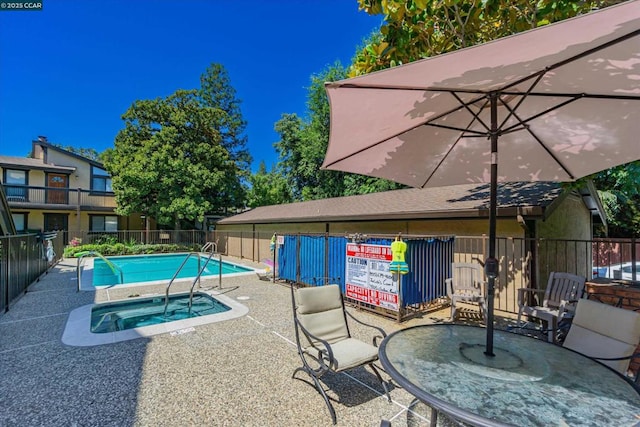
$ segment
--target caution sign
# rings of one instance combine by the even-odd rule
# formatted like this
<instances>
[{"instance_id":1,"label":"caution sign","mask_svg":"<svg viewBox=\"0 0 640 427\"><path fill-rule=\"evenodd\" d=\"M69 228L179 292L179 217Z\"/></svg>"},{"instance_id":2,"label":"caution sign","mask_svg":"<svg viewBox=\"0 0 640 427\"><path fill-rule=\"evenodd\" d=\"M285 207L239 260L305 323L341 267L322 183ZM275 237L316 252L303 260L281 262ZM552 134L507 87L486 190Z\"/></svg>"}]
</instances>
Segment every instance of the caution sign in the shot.
<instances>
[{"instance_id":1,"label":"caution sign","mask_svg":"<svg viewBox=\"0 0 640 427\"><path fill-rule=\"evenodd\" d=\"M346 249L346 270L345 274L346 284L346 296L352 299L398 311L398 275L391 274L390 267L392 259L391 246L348 243Z\"/></svg>"}]
</instances>

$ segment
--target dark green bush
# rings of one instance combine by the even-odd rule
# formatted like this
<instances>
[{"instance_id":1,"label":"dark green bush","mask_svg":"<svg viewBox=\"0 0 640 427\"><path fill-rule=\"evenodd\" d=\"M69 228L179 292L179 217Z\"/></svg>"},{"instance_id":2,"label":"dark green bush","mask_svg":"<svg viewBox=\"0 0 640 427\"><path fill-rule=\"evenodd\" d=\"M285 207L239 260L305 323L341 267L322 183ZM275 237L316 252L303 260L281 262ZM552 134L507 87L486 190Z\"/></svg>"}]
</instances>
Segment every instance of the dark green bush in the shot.
<instances>
[{"instance_id":1,"label":"dark green bush","mask_svg":"<svg viewBox=\"0 0 640 427\"><path fill-rule=\"evenodd\" d=\"M134 255L160 253L183 252L199 251L199 245L165 244L130 244L126 245L122 243L108 243L94 244L88 244L76 246L67 246L64 251L64 257L74 257L78 252L91 251L97 252L104 256L123 255Z\"/></svg>"}]
</instances>

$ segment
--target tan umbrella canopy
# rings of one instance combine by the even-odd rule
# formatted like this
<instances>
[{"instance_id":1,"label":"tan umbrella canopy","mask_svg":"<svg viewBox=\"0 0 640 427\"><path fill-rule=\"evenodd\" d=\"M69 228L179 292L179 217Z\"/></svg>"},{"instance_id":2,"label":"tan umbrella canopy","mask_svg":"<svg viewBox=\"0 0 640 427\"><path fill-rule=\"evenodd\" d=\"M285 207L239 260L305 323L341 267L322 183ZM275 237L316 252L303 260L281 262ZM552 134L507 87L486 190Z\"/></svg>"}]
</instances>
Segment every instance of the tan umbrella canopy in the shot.
<instances>
[{"instance_id":1,"label":"tan umbrella canopy","mask_svg":"<svg viewBox=\"0 0 640 427\"><path fill-rule=\"evenodd\" d=\"M323 168L384 178L415 187L432 187L468 183L491 182L489 234L490 240L489 257L485 267L489 281L486 355L493 355L493 302L497 262L495 258L496 182L523 181L571 181L614 166L640 159L640 0L635 0L491 42L359 77L325 84L331 107L331 132Z\"/></svg>"}]
</instances>

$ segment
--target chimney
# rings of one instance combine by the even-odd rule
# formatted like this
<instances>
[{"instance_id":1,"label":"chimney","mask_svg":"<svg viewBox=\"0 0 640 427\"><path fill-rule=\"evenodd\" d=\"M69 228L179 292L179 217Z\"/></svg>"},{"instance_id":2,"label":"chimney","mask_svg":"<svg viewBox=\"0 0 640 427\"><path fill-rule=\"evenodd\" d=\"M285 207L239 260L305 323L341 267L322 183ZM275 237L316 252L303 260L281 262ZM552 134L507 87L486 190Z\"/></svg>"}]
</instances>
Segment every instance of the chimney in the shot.
<instances>
[{"instance_id":1,"label":"chimney","mask_svg":"<svg viewBox=\"0 0 640 427\"><path fill-rule=\"evenodd\" d=\"M38 136L37 140L32 141L32 149L31 158L43 160L44 161L45 156L44 147L40 144L48 144L46 136Z\"/></svg>"}]
</instances>

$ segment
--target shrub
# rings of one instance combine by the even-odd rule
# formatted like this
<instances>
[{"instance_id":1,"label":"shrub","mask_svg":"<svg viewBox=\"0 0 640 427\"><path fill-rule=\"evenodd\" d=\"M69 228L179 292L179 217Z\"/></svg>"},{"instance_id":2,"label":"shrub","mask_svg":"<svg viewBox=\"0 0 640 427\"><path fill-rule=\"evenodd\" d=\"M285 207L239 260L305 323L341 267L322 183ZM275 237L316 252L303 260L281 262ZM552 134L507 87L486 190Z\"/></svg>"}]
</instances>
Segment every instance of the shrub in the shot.
<instances>
[{"instance_id":1,"label":"shrub","mask_svg":"<svg viewBox=\"0 0 640 427\"><path fill-rule=\"evenodd\" d=\"M97 244L94 243L76 246L67 246L64 251L64 257L73 257L78 253L86 251L93 251L105 256L114 255L134 255L160 253L181 252L188 252L200 250L197 245L163 244L142 244L126 245L122 243L105 243Z\"/></svg>"}]
</instances>

